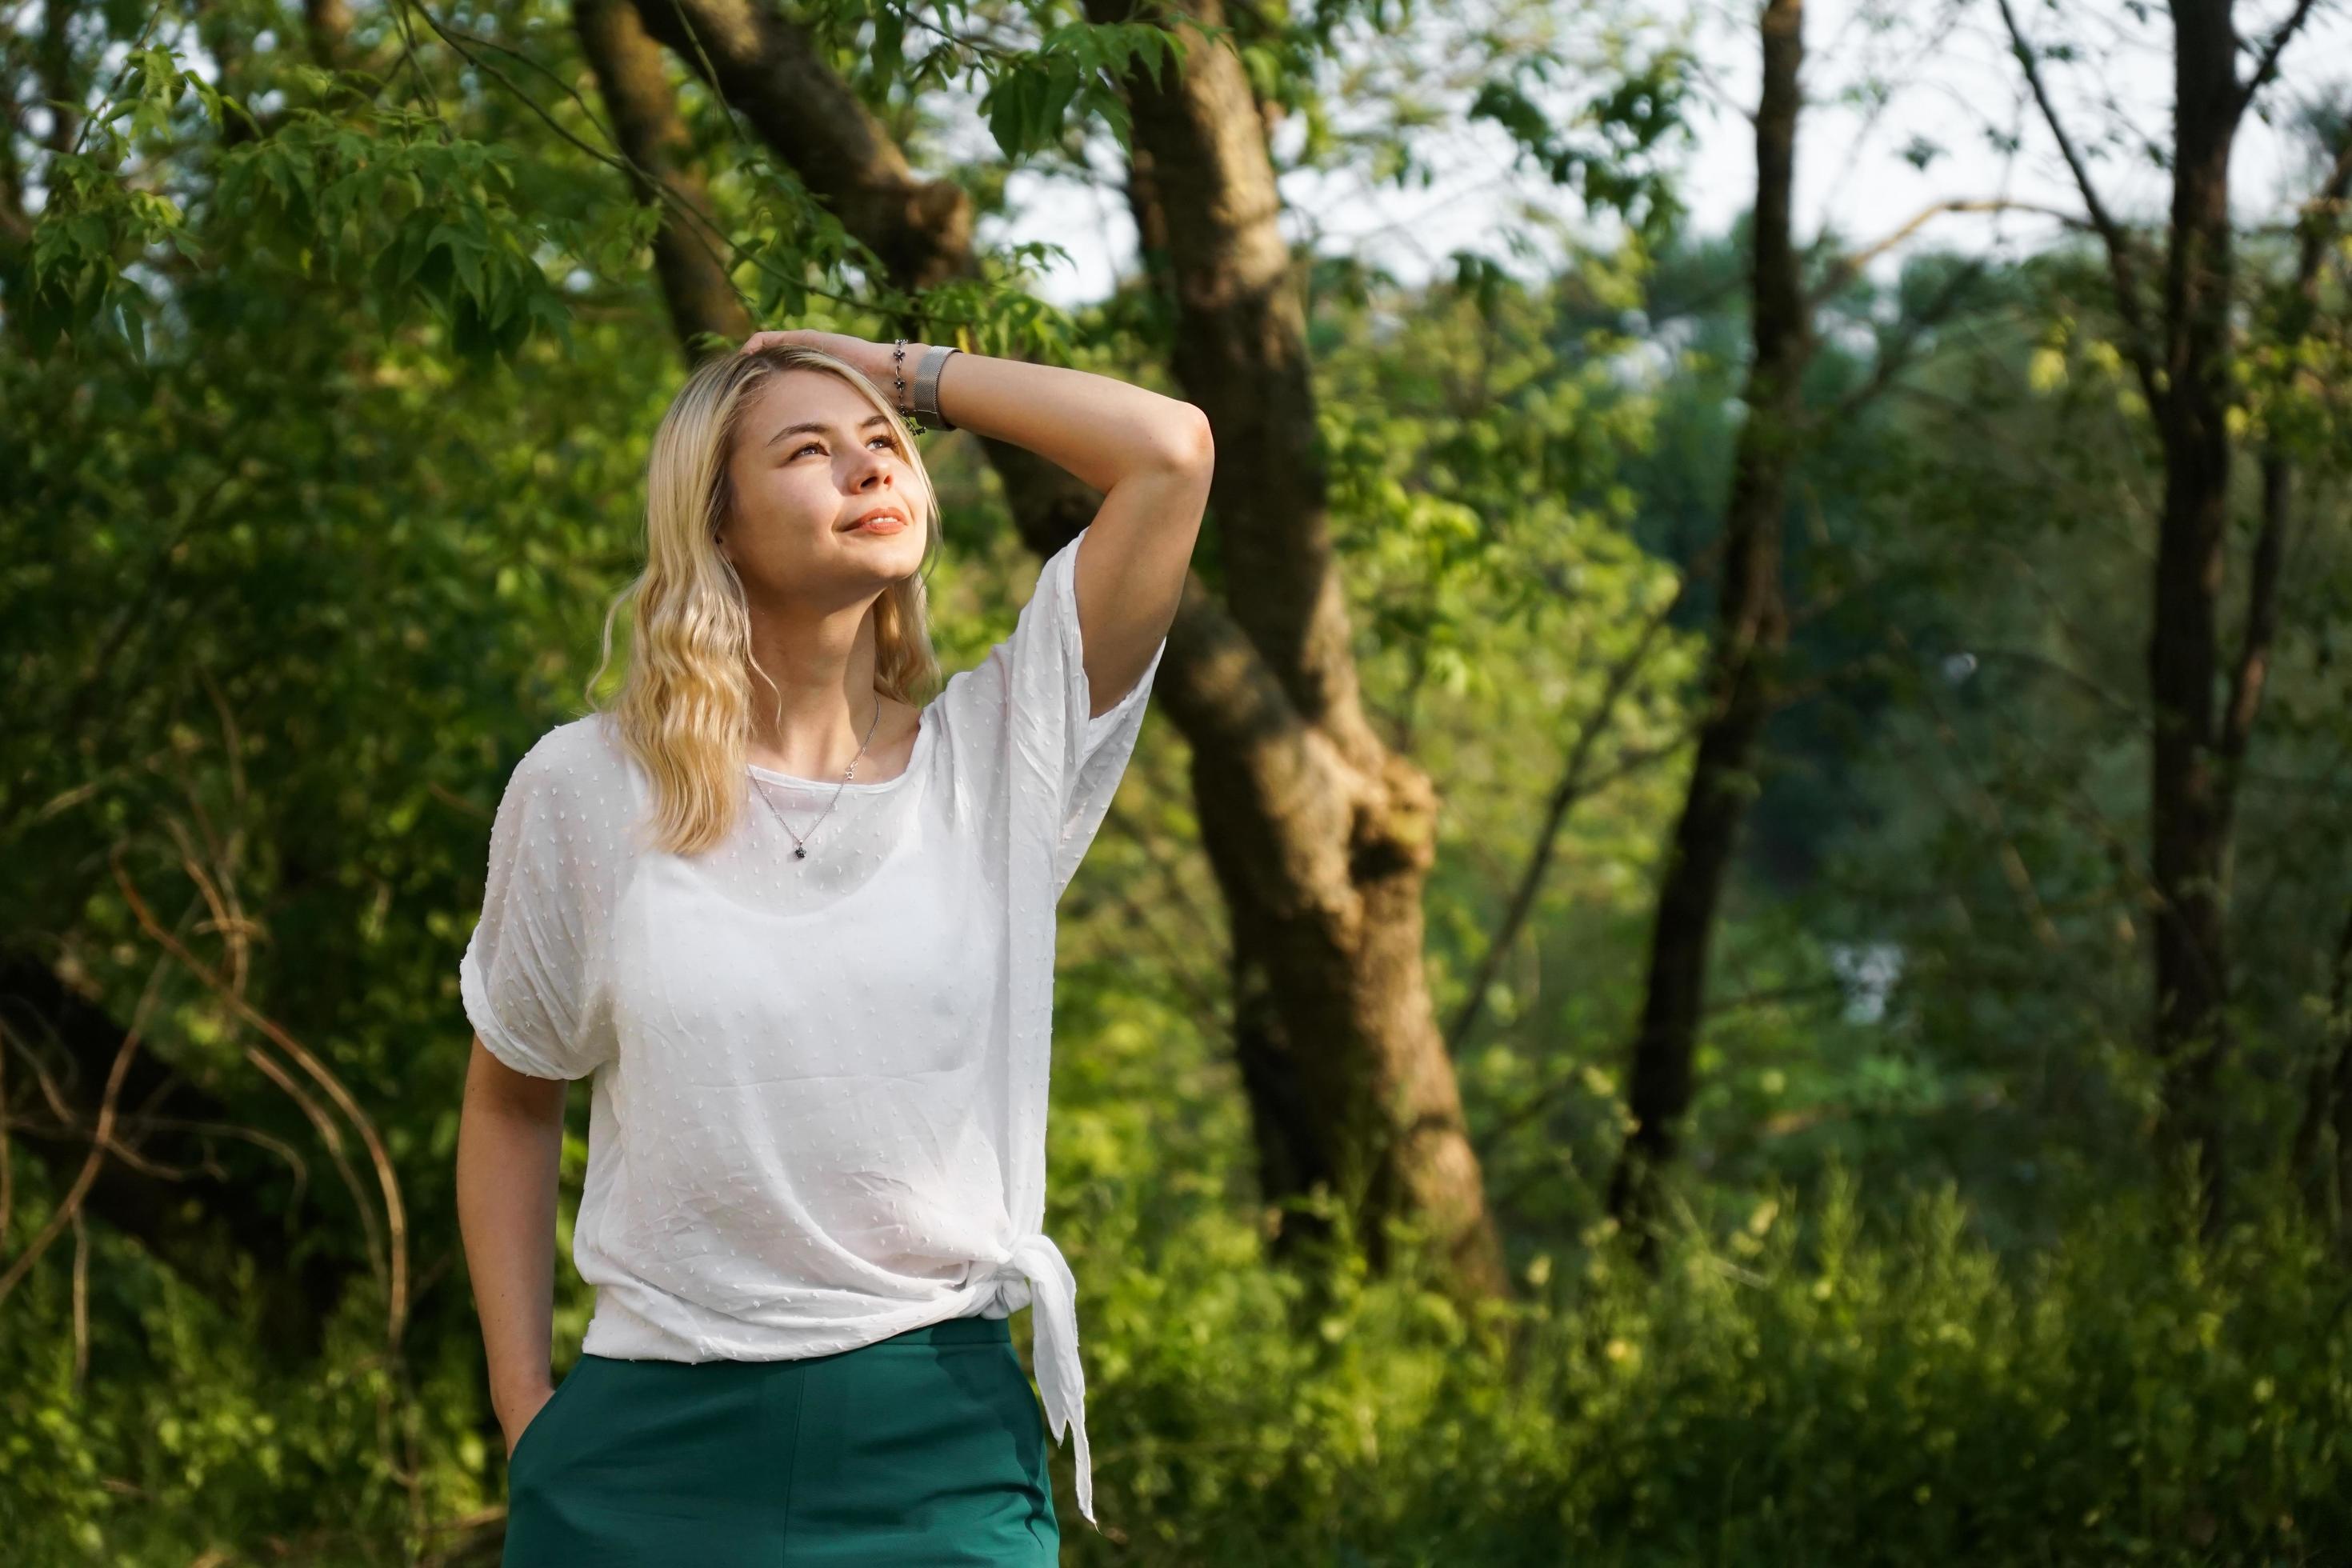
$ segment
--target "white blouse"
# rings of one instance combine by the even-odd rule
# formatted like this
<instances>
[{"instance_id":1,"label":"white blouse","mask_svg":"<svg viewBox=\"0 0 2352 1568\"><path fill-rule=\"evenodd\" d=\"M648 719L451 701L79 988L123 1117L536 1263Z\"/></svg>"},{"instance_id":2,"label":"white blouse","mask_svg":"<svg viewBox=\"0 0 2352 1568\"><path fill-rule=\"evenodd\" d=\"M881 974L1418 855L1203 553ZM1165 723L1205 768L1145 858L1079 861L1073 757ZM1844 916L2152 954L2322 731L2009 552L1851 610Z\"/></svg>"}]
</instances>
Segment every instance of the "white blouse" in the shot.
<instances>
[{"instance_id":1,"label":"white blouse","mask_svg":"<svg viewBox=\"0 0 2352 1568\"><path fill-rule=\"evenodd\" d=\"M1042 1226L1056 903L1103 818L1134 745L1165 640L1121 702L1093 719L1074 591L1075 539L1045 562L1013 632L926 707L906 771L882 783L845 784L831 814L820 816L836 785L750 766L745 816L726 842L691 859L646 847L649 781L598 713L555 727L530 748L509 780L492 827L483 910L459 966L463 1007L488 1050L519 1072L566 1080L593 1074L587 1171L572 1258L596 1299L583 1349L602 1356L685 1361L785 1359L838 1352L948 1318L1033 1308L1033 1362L1051 1431L1075 1433L1076 1497L1094 1522L1072 1270ZM807 840L808 858L796 860L779 813Z\"/></svg>"}]
</instances>

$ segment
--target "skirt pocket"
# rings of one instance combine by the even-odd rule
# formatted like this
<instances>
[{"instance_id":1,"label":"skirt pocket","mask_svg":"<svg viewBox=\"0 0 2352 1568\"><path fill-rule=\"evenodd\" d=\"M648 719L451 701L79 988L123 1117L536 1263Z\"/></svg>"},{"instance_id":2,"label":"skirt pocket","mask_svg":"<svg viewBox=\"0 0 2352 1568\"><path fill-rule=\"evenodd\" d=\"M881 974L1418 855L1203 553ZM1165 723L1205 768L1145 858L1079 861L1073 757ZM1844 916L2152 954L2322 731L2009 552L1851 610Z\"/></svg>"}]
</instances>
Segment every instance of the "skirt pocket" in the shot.
<instances>
[{"instance_id":1,"label":"skirt pocket","mask_svg":"<svg viewBox=\"0 0 2352 1568\"><path fill-rule=\"evenodd\" d=\"M583 1380L583 1375L599 1358L583 1355L557 1385L548 1400L535 1412L518 1438L509 1460L509 1473L510 1478L518 1472L525 1460L534 1456L541 1446L541 1439L557 1408Z\"/></svg>"}]
</instances>

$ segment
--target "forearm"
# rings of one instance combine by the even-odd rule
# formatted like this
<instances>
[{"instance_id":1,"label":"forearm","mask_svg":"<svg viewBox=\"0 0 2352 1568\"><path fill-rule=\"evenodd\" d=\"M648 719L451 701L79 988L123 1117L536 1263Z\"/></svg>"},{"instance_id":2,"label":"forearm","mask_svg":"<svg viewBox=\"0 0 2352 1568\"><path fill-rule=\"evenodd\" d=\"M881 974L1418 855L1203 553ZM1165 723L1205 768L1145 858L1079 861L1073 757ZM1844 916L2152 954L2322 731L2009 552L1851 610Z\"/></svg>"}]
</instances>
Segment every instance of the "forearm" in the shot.
<instances>
[{"instance_id":1,"label":"forearm","mask_svg":"<svg viewBox=\"0 0 2352 1568\"><path fill-rule=\"evenodd\" d=\"M512 1429L515 1412L529 1412L550 1385L556 1194L561 1155L562 1085L554 1085L553 1113L516 1104L469 1081L458 1132L457 1194L461 1236L482 1332L491 1395L501 1422Z\"/></svg>"},{"instance_id":2,"label":"forearm","mask_svg":"<svg viewBox=\"0 0 2352 1568\"><path fill-rule=\"evenodd\" d=\"M1199 458L1204 419L1197 406L1112 377L1070 368L964 353L950 355L940 374L939 411L951 425L1038 453L1100 492L1133 474L1185 466ZM903 364L909 394L925 345L908 342ZM887 395L896 395L890 367L891 345L884 344L882 374L875 378Z\"/></svg>"}]
</instances>

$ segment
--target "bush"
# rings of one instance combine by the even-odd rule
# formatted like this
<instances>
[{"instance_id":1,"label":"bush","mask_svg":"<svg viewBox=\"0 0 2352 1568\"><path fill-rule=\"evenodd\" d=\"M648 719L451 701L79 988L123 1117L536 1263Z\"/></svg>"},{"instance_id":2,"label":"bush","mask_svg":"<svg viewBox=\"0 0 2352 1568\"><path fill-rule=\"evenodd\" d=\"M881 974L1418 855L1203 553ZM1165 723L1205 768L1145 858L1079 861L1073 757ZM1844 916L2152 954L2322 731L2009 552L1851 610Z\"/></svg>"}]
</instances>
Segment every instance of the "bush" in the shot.
<instances>
[{"instance_id":1,"label":"bush","mask_svg":"<svg viewBox=\"0 0 2352 1568\"><path fill-rule=\"evenodd\" d=\"M2149 1214L2110 1211L2069 1231L2064 1246L2011 1269L1968 1236L1963 1205L1949 1187L1904 1202L1888 1237L1864 1237L1851 1184L1833 1172L1808 1224L1780 1194L1721 1244L1685 1230L1651 1284L1600 1227L1568 1268L1536 1259L1524 1301L1474 1322L1449 1305L1424 1267L1381 1283L1345 1268L1301 1333L1298 1283L1246 1262L1247 1246L1213 1223L1093 1292L1088 1369L1099 1517L1124 1542L1097 1537L1065 1505L1066 1562L1263 1564L2352 1563L2352 1355L2346 1325L2347 1279L2297 1221L2244 1226L2211 1254L2159 1241Z\"/></svg>"}]
</instances>

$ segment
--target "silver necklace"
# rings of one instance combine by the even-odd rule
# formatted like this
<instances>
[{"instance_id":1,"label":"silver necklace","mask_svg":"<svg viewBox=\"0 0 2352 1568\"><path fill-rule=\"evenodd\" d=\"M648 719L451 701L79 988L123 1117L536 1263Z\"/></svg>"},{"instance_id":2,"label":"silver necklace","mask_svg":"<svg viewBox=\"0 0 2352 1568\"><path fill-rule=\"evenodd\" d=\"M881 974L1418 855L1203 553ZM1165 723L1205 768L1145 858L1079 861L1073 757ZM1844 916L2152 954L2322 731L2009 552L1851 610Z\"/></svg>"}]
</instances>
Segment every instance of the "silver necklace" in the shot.
<instances>
[{"instance_id":1,"label":"silver necklace","mask_svg":"<svg viewBox=\"0 0 2352 1568\"><path fill-rule=\"evenodd\" d=\"M877 694L874 715L859 751L844 773L842 784L836 785L834 795L811 828L812 836L829 815L845 785L854 774L856 762L865 755L879 717L880 700ZM805 839L791 825L764 789L757 792L795 842L794 856L795 859L805 859L808 853ZM762 783L754 773L754 784Z\"/></svg>"}]
</instances>

